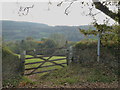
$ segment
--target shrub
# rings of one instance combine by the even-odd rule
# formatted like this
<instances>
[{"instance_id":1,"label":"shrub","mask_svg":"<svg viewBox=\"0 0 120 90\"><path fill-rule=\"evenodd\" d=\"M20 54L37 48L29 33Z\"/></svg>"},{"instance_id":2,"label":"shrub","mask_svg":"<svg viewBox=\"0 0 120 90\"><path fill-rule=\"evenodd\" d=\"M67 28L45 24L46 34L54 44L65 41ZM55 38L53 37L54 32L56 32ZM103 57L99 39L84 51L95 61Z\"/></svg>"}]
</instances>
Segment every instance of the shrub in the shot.
<instances>
[{"instance_id":1,"label":"shrub","mask_svg":"<svg viewBox=\"0 0 120 90\"><path fill-rule=\"evenodd\" d=\"M97 41L95 40L89 40L85 41L81 41L77 43L77 44L73 46L73 59L74 57L77 61L78 60L79 63L83 63L90 66L91 65L93 65L93 63L97 62ZM115 67L118 71L118 54L119 56L118 48L118 44L114 42L115 43L111 42L107 42L104 46L102 45L101 44L100 51L100 63L104 63L106 65L110 66L110 67L115 69Z\"/></svg>"}]
</instances>

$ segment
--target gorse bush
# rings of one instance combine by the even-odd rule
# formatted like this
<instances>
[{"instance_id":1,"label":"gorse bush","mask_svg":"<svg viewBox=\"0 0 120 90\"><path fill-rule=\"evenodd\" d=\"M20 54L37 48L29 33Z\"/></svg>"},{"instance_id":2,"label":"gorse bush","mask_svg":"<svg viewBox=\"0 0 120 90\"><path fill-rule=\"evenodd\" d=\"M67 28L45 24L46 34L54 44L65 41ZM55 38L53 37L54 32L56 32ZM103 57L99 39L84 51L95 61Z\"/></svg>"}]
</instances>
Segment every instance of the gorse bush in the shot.
<instances>
[{"instance_id":1,"label":"gorse bush","mask_svg":"<svg viewBox=\"0 0 120 90\"><path fill-rule=\"evenodd\" d=\"M93 48L97 47L97 40L94 40L90 39L88 40L81 40L81 41L76 43L74 46L75 47L78 49L84 49L89 48Z\"/></svg>"}]
</instances>

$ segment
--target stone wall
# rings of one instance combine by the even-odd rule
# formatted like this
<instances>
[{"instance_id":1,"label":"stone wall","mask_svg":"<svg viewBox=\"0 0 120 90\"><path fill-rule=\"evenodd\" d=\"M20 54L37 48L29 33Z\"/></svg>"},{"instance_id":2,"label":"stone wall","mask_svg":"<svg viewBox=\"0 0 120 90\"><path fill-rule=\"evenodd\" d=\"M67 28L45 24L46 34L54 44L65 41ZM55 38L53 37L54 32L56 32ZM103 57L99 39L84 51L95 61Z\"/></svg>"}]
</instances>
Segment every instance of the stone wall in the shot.
<instances>
[{"instance_id":1,"label":"stone wall","mask_svg":"<svg viewBox=\"0 0 120 90\"><path fill-rule=\"evenodd\" d=\"M14 78L14 77L22 75L23 71L22 68L23 70L24 65L22 65L22 63L18 56L14 54L8 49L4 47L2 49L2 77L3 81L9 79L10 78Z\"/></svg>"}]
</instances>

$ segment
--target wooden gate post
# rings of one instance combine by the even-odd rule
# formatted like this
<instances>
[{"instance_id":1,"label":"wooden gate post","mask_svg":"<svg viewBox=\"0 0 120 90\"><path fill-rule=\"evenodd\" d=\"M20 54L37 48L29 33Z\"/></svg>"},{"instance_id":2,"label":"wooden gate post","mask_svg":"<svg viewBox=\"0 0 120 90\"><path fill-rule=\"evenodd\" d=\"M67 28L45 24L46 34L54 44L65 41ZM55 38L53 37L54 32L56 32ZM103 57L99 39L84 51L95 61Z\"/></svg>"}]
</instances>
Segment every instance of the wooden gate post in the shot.
<instances>
[{"instance_id":1,"label":"wooden gate post","mask_svg":"<svg viewBox=\"0 0 120 90\"><path fill-rule=\"evenodd\" d=\"M97 62L101 61L100 60L100 44L101 40L100 42L101 34L100 30L98 30L98 39L97 52Z\"/></svg>"},{"instance_id":2,"label":"wooden gate post","mask_svg":"<svg viewBox=\"0 0 120 90\"><path fill-rule=\"evenodd\" d=\"M25 59L26 51L24 51L26 50L22 51L20 55L21 65L20 70L21 68L21 75L24 75L25 67Z\"/></svg>"},{"instance_id":3,"label":"wooden gate post","mask_svg":"<svg viewBox=\"0 0 120 90\"><path fill-rule=\"evenodd\" d=\"M66 62L68 66L69 64L69 51L68 46L68 42L67 40L65 44L66 52Z\"/></svg>"},{"instance_id":4,"label":"wooden gate post","mask_svg":"<svg viewBox=\"0 0 120 90\"><path fill-rule=\"evenodd\" d=\"M69 64L69 50L67 48L66 52L67 50L66 55L66 62L68 66Z\"/></svg>"},{"instance_id":5,"label":"wooden gate post","mask_svg":"<svg viewBox=\"0 0 120 90\"><path fill-rule=\"evenodd\" d=\"M36 51L36 49L33 50L34 56L35 58L37 56Z\"/></svg>"}]
</instances>

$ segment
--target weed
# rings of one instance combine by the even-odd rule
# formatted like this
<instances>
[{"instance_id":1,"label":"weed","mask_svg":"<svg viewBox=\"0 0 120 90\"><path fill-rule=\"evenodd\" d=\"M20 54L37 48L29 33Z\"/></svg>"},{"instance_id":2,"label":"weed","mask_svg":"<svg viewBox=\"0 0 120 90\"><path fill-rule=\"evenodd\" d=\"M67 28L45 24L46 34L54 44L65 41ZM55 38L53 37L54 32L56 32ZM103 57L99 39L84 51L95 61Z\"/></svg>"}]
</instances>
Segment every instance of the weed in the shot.
<instances>
[{"instance_id":1,"label":"weed","mask_svg":"<svg viewBox=\"0 0 120 90\"><path fill-rule=\"evenodd\" d=\"M78 81L78 79L74 77L75 78L66 77L68 78L62 78L60 82L60 84L66 84L64 83L72 84L76 84Z\"/></svg>"},{"instance_id":2,"label":"weed","mask_svg":"<svg viewBox=\"0 0 120 90\"><path fill-rule=\"evenodd\" d=\"M3 83L3 88L8 88L17 87L17 86L20 82L22 78L21 76L14 76L14 77L4 80L3 79L2 85Z\"/></svg>"},{"instance_id":3,"label":"weed","mask_svg":"<svg viewBox=\"0 0 120 90\"><path fill-rule=\"evenodd\" d=\"M94 82L92 83L100 82L107 83L111 83L115 81L117 81L117 77L113 74L115 73L110 72L109 68L108 70L107 67L100 67L103 65L98 64L101 66L91 67L93 68L89 67L84 67L79 64L78 65L68 66L59 70L57 70L51 73L45 75L40 78L41 81L46 82L54 82L54 84L61 85L63 85L67 83L68 84L72 85L84 82L91 82L89 83Z\"/></svg>"}]
</instances>

